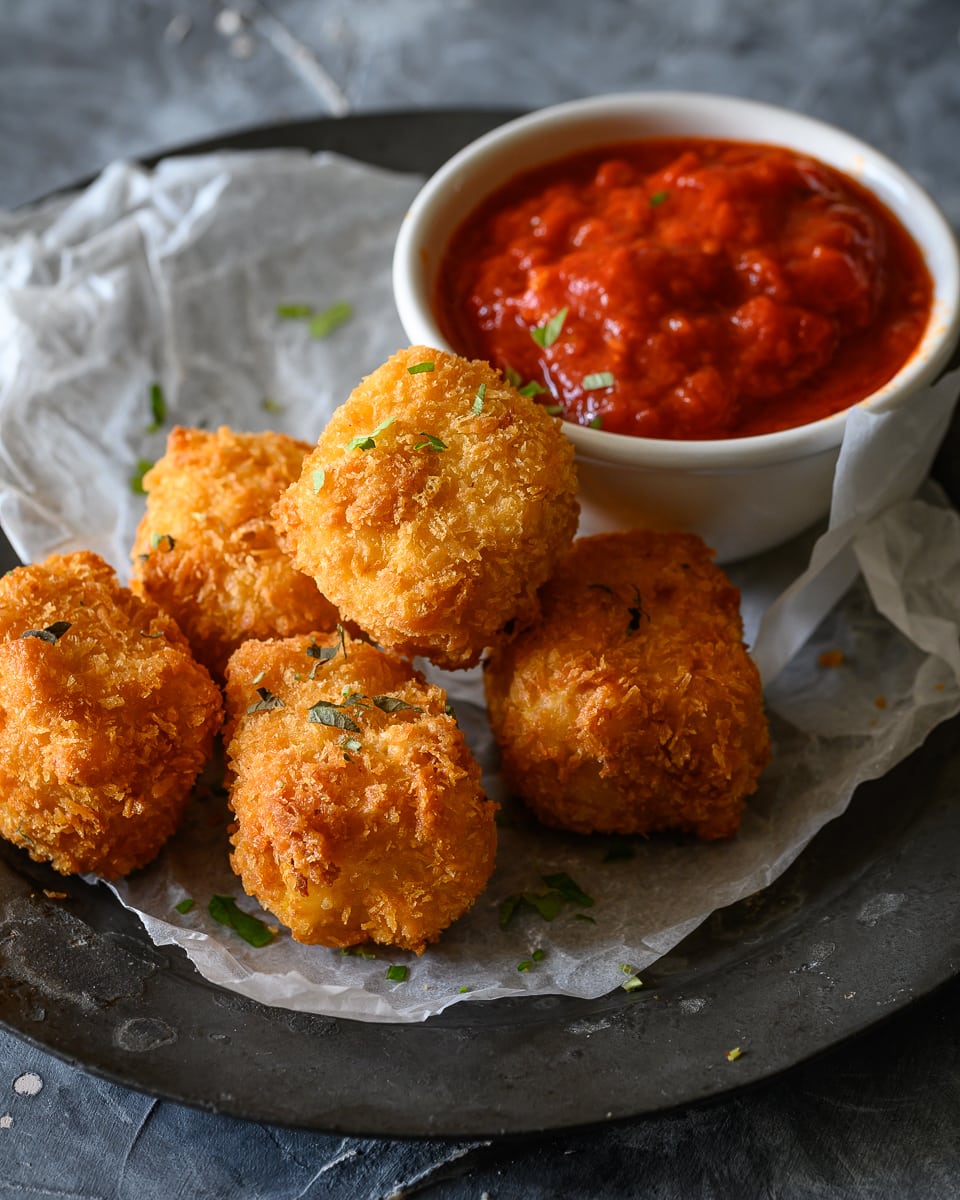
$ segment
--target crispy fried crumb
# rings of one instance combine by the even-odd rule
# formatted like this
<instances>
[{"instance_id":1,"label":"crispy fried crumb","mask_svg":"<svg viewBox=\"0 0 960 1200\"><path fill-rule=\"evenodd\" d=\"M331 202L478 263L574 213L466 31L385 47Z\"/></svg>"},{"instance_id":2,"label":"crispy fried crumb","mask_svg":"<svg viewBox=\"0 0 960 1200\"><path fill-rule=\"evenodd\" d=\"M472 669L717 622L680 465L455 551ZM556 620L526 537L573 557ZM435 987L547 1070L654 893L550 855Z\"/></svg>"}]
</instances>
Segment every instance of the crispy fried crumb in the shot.
<instances>
[{"instance_id":1,"label":"crispy fried crumb","mask_svg":"<svg viewBox=\"0 0 960 1200\"><path fill-rule=\"evenodd\" d=\"M0 815L0 834L62 873L88 872L114 879L150 862L176 827L196 777L209 754L221 716L221 697L206 670L192 659L187 642L173 620L150 601L141 600L119 584L111 568L94 553L78 552L13 570L0 580ZM55 641L23 635L25 631L68 626Z\"/></svg>"},{"instance_id":2,"label":"crispy fried crumb","mask_svg":"<svg viewBox=\"0 0 960 1200\"><path fill-rule=\"evenodd\" d=\"M504 382L491 366L420 346L401 351L364 380L334 414L296 482L275 506L277 524L299 568L314 577L325 594L377 643L406 656L423 655L450 669L475 665L485 647L499 643L537 614L536 592L574 536L578 511L572 447L555 418ZM434 369L411 374L408 368L429 360Z\"/></svg>"},{"instance_id":3,"label":"crispy fried crumb","mask_svg":"<svg viewBox=\"0 0 960 1200\"><path fill-rule=\"evenodd\" d=\"M279 545L269 511L280 494L298 476L309 445L278 433L236 433L223 426L214 432L176 426L169 435L166 453L143 478L148 500L132 552L132 587L139 595L148 596L176 618L198 658L216 678L221 678L229 655L244 639L291 635L334 625L337 611L318 590L314 582L295 569Z\"/></svg>"},{"instance_id":4,"label":"crispy fried crumb","mask_svg":"<svg viewBox=\"0 0 960 1200\"><path fill-rule=\"evenodd\" d=\"M696 535L636 531L581 538L542 592L543 620L489 658L485 681L491 724L502 751L503 771L508 782L544 823L579 832L647 833L667 829L690 831L705 839L727 837L738 830L745 796L752 792L771 751L757 670L743 646L738 592L712 562L712 554Z\"/></svg>"},{"instance_id":5,"label":"crispy fried crumb","mask_svg":"<svg viewBox=\"0 0 960 1200\"><path fill-rule=\"evenodd\" d=\"M344 948L370 940L420 953L447 925L470 908L492 872L495 849L494 805L481 794L478 769L453 718L445 713L445 692L428 684L406 663L363 642L321 636L246 643L232 655L227 669L228 753L232 776L230 803L236 816L231 862L246 890L288 927L296 941ZM312 706L326 703L325 719L344 722L340 726L309 719ZM320 647L336 650L328 660L317 656Z\"/></svg>"}]
</instances>

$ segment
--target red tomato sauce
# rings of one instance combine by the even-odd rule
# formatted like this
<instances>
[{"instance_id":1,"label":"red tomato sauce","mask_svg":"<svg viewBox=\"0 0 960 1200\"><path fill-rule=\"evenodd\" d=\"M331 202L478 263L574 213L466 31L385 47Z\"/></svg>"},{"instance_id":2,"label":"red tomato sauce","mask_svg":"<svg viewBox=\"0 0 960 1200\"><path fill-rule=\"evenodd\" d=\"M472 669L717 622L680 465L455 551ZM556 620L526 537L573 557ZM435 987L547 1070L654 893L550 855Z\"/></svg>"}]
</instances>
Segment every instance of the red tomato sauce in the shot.
<instances>
[{"instance_id":1,"label":"red tomato sauce","mask_svg":"<svg viewBox=\"0 0 960 1200\"><path fill-rule=\"evenodd\" d=\"M434 306L444 334L460 353L489 360L571 421L636 436L679 439L725 438L772 432L806 423L845 408L889 380L913 353L930 316L933 287L920 251L894 216L867 189L818 161L779 147L702 139L650 140L584 152L519 175L485 201L456 231L441 263Z\"/></svg>"}]
</instances>

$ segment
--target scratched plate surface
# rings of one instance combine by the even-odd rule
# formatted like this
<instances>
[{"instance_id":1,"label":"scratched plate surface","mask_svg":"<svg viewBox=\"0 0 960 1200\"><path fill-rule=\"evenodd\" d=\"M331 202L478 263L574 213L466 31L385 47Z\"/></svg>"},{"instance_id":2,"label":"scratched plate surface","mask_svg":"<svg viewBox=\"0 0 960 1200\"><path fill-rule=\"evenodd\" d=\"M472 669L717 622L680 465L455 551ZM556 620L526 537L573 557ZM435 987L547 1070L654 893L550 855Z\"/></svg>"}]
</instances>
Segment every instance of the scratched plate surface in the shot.
<instances>
[{"instance_id":1,"label":"scratched plate surface","mask_svg":"<svg viewBox=\"0 0 960 1200\"><path fill-rule=\"evenodd\" d=\"M384 1136L489 1136L527 1133L634 1117L708 1099L772 1076L883 1019L960 971L960 894L953 869L960 850L960 720L940 727L917 754L884 779L862 788L845 814L822 832L792 868L764 892L716 914L644 976L644 989L587 1002L558 997L462 1004L419 1026L372 1025L266 1008L206 983L177 948L157 948L105 889L57 876L8 844L0 844L0 1022L23 1037L92 1072L163 1097L239 1116L325 1131ZM486 111L362 116L269 128L190 148L298 146L336 150L389 168L430 172L464 143L510 115ZM936 471L956 501L960 430L952 429ZM739 1044L745 1053L729 1064L724 1051ZM13 554L4 546L0 566L13 566ZM68 893L66 901L47 897L43 890Z\"/></svg>"}]
</instances>

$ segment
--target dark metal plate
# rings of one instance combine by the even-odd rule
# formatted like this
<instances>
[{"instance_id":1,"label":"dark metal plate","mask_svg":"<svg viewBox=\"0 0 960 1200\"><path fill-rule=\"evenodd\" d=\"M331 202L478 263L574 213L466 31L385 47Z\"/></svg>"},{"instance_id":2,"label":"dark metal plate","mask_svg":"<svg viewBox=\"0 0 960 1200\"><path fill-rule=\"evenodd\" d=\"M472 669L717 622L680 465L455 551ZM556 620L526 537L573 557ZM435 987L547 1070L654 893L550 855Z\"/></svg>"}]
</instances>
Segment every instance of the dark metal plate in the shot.
<instances>
[{"instance_id":1,"label":"dark metal plate","mask_svg":"<svg viewBox=\"0 0 960 1200\"><path fill-rule=\"evenodd\" d=\"M462 1004L419 1026L374 1025L270 1009L205 983L178 949L153 947L137 921L103 889L57 876L6 843L0 847L0 1023L53 1053L96 1074L167 1098L242 1117L327 1131L384 1136L480 1136L525 1133L630 1118L704 1100L761 1081L872 1025L947 980L960 970L960 896L954 866L960 852L960 720L939 727L920 751L884 779L860 789L846 814L826 828L790 870L765 892L719 912L644 975L644 989L586 1002L557 997ZM383 166L428 172L464 143L510 115L488 111L377 115L311 122L240 134L188 149L296 146L337 150ZM956 499L956 433L938 461L938 472ZM742 1046L741 1059L728 1063L725 1051ZM48 898L43 889L68 893L67 901Z\"/></svg>"}]
</instances>

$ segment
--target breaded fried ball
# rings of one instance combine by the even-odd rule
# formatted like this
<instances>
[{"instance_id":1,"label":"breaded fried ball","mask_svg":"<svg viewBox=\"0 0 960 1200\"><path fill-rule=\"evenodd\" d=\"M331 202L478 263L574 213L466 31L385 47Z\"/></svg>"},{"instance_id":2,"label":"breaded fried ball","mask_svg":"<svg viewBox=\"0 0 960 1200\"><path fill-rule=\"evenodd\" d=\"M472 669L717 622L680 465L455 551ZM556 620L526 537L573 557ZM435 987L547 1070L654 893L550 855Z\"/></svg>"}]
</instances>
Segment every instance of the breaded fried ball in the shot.
<instances>
[{"instance_id":1,"label":"breaded fried ball","mask_svg":"<svg viewBox=\"0 0 960 1200\"><path fill-rule=\"evenodd\" d=\"M196 658L221 680L229 654L245 639L292 635L334 625L338 614L312 581L294 568L288 556L280 547L269 511L283 490L298 476L309 445L278 433L236 433L223 426L214 432L176 426L170 433L165 454L143 477L148 500L132 552L132 588L140 595L151 598L174 617L189 640Z\"/></svg>"},{"instance_id":2,"label":"breaded fried ball","mask_svg":"<svg viewBox=\"0 0 960 1200\"><path fill-rule=\"evenodd\" d=\"M712 561L712 553L695 534L634 531L581 538L542 592L543 620L489 659L484 677L491 724L502 751L504 778L545 824L573 831L644 834L660 830L690 831L706 840L730 836L738 830L745 797L752 793L771 752L758 672L744 645L738 591Z\"/></svg>"},{"instance_id":3,"label":"breaded fried ball","mask_svg":"<svg viewBox=\"0 0 960 1200\"><path fill-rule=\"evenodd\" d=\"M93 873L112 880L150 862L177 826L196 777L210 753L222 716L221 695L207 671L194 660L184 637L170 616L120 585L112 569L93 552L77 552L12 570L0 582L0 834L62 873Z\"/></svg>"},{"instance_id":4,"label":"breaded fried ball","mask_svg":"<svg viewBox=\"0 0 960 1200\"><path fill-rule=\"evenodd\" d=\"M422 655L450 670L475 665L482 652L537 615L536 592L574 536L578 516L573 450L557 419L507 384L490 365L420 346L400 351L362 382L334 414L299 477L275 509L278 525L297 564L344 613L379 644L405 656Z\"/></svg>"},{"instance_id":5,"label":"breaded fried ball","mask_svg":"<svg viewBox=\"0 0 960 1200\"><path fill-rule=\"evenodd\" d=\"M236 817L231 862L245 889L288 926L297 941L343 948L369 940L419 952L473 905L493 870L496 838L493 804L481 793L479 772L454 718L445 712L445 692L429 684L405 662L341 634L246 643L233 654L227 668L228 757L231 774L230 802Z\"/></svg>"}]
</instances>

